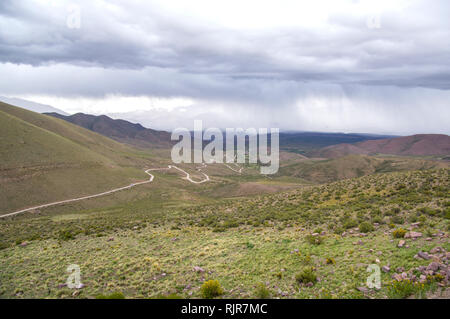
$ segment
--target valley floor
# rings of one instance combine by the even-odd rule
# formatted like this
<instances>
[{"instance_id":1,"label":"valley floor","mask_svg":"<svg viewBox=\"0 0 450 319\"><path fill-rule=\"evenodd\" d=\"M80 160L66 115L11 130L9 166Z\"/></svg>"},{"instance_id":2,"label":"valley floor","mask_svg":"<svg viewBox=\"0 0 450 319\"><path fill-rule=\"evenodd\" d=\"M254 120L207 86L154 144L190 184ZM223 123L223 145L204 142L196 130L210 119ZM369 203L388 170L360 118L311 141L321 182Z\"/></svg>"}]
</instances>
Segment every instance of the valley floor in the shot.
<instances>
[{"instance_id":1,"label":"valley floor","mask_svg":"<svg viewBox=\"0 0 450 319\"><path fill-rule=\"evenodd\" d=\"M202 297L200 286L209 279L218 280L223 289L222 298L245 298L262 297L261 291L273 298L398 298L431 296L435 298L445 295L448 288L450 249L448 234L450 213L449 186L449 169L379 174L286 192L249 198L225 200L210 204L173 208L149 208L145 198L134 204L109 209L105 214L99 214L98 210L58 211L0 221L0 249L0 297L7 298L93 298L99 295L120 292L128 298ZM68 274L65 269L72 264L80 265L82 289L69 289L65 284ZM380 290L367 288L368 265L378 265L381 269L381 286Z\"/></svg>"}]
</instances>

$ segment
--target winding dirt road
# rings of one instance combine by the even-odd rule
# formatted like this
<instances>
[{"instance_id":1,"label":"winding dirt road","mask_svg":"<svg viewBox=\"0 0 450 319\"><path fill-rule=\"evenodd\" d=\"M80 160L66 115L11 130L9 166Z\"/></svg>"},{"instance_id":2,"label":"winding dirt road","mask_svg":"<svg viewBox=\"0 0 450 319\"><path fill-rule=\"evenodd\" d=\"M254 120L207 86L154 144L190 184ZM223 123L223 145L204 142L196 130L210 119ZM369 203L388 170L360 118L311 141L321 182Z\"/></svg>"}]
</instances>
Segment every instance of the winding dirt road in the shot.
<instances>
[{"instance_id":1,"label":"winding dirt road","mask_svg":"<svg viewBox=\"0 0 450 319\"><path fill-rule=\"evenodd\" d=\"M192 183L196 184L200 184L211 180L208 175L202 172L201 172L206 178L200 181L195 181L191 178L189 173L178 167L173 165L168 165L168 168L158 168L148 169L144 172L150 176L148 180L140 182L133 183L127 186L121 187L97 194L91 195L60 201L50 203L32 207L24 209L8 214L0 215L0 218L3 218L12 216L37 209L45 208L62 204L88 199L108 195L120 191L128 189L140 185L152 182L155 176L151 174L150 171L167 170L173 168L185 174L184 180L185 179ZM203 163L203 168L207 165Z\"/></svg>"}]
</instances>

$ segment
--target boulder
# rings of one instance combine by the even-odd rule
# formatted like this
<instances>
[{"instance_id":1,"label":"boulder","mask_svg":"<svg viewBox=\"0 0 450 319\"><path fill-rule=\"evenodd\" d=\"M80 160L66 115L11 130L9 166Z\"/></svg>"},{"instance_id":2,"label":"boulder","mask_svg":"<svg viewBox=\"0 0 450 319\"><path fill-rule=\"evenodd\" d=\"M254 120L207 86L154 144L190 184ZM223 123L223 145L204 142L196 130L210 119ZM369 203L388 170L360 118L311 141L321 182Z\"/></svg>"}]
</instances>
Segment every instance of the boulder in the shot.
<instances>
[{"instance_id":1,"label":"boulder","mask_svg":"<svg viewBox=\"0 0 450 319\"><path fill-rule=\"evenodd\" d=\"M193 269L195 272L199 273L203 273L205 270L202 268L198 266L194 266Z\"/></svg>"},{"instance_id":2,"label":"boulder","mask_svg":"<svg viewBox=\"0 0 450 319\"><path fill-rule=\"evenodd\" d=\"M392 275L392 278L397 281L402 281L403 279L401 275L401 274L396 273Z\"/></svg>"},{"instance_id":3,"label":"boulder","mask_svg":"<svg viewBox=\"0 0 450 319\"><path fill-rule=\"evenodd\" d=\"M432 254L439 253L444 251L442 247L438 246L433 248L432 248L429 253Z\"/></svg>"},{"instance_id":4,"label":"boulder","mask_svg":"<svg viewBox=\"0 0 450 319\"><path fill-rule=\"evenodd\" d=\"M419 251L417 254L418 257L423 259L428 260L431 258L429 254L425 252Z\"/></svg>"},{"instance_id":5,"label":"boulder","mask_svg":"<svg viewBox=\"0 0 450 319\"><path fill-rule=\"evenodd\" d=\"M405 234L405 238L410 238L414 239L419 238L423 236L423 234L419 232L409 231L411 232L409 232Z\"/></svg>"},{"instance_id":6,"label":"boulder","mask_svg":"<svg viewBox=\"0 0 450 319\"><path fill-rule=\"evenodd\" d=\"M435 272L439 269L439 263L435 262L431 262L433 263L430 263L426 269L427 270L429 270Z\"/></svg>"}]
</instances>

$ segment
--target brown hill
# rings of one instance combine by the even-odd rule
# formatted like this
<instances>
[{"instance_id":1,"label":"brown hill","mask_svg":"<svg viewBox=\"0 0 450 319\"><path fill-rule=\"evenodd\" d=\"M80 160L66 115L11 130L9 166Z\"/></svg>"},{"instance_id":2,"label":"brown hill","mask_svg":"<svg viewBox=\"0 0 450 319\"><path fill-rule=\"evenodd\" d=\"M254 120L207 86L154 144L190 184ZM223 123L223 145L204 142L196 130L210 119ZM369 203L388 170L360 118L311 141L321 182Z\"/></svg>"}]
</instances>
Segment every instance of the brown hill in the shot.
<instances>
[{"instance_id":1,"label":"brown hill","mask_svg":"<svg viewBox=\"0 0 450 319\"><path fill-rule=\"evenodd\" d=\"M418 134L418 135L376 140L369 140L352 144L340 144L326 147L316 152L311 153L312 156L328 158L335 158L351 154L363 154L368 155L383 154L407 156L444 156L450 154L450 136L439 134Z\"/></svg>"},{"instance_id":2,"label":"brown hill","mask_svg":"<svg viewBox=\"0 0 450 319\"><path fill-rule=\"evenodd\" d=\"M45 113L48 115L59 118L85 128L113 139L120 142L143 148L166 147L170 146L170 133L163 131L159 131L146 128L139 124L135 124L124 120L118 119L116 120L104 115L96 116L82 113L78 113L73 115L67 116L56 113Z\"/></svg>"}]
</instances>

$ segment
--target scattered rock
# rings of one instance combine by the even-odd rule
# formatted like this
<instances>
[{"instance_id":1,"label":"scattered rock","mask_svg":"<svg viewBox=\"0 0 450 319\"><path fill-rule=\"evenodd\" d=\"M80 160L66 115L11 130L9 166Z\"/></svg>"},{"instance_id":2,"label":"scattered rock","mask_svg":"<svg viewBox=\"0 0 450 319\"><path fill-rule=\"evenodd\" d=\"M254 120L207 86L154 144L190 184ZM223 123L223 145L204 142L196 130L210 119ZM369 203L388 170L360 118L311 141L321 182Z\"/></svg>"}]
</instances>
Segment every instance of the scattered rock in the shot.
<instances>
[{"instance_id":1,"label":"scattered rock","mask_svg":"<svg viewBox=\"0 0 450 319\"><path fill-rule=\"evenodd\" d=\"M430 263L426 269L427 270L429 270L435 272L439 269L439 263L437 262L433 262L431 263Z\"/></svg>"},{"instance_id":2,"label":"scattered rock","mask_svg":"<svg viewBox=\"0 0 450 319\"><path fill-rule=\"evenodd\" d=\"M29 243L25 241L20 244L21 247L26 247L28 244Z\"/></svg>"},{"instance_id":3,"label":"scattered rock","mask_svg":"<svg viewBox=\"0 0 450 319\"><path fill-rule=\"evenodd\" d=\"M388 266L384 266L381 268L385 273L386 271L386 273L390 271L390 267Z\"/></svg>"},{"instance_id":4,"label":"scattered rock","mask_svg":"<svg viewBox=\"0 0 450 319\"><path fill-rule=\"evenodd\" d=\"M432 241L432 238L430 237L428 237L424 240L428 241Z\"/></svg>"},{"instance_id":5,"label":"scattered rock","mask_svg":"<svg viewBox=\"0 0 450 319\"><path fill-rule=\"evenodd\" d=\"M114 237L110 237L110 239L109 237L107 241L109 241L107 242L114 241Z\"/></svg>"},{"instance_id":6,"label":"scattered rock","mask_svg":"<svg viewBox=\"0 0 450 319\"><path fill-rule=\"evenodd\" d=\"M434 254L439 253L444 251L442 247L438 246L436 247L435 247L430 250L430 254Z\"/></svg>"},{"instance_id":7,"label":"scattered rock","mask_svg":"<svg viewBox=\"0 0 450 319\"><path fill-rule=\"evenodd\" d=\"M366 287L358 287L357 290L364 293L368 293L369 291L370 290Z\"/></svg>"},{"instance_id":8,"label":"scattered rock","mask_svg":"<svg viewBox=\"0 0 450 319\"><path fill-rule=\"evenodd\" d=\"M418 257L423 259L428 260L431 258L429 254L425 252L419 251L417 254Z\"/></svg>"},{"instance_id":9,"label":"scattered rock","mask_svg":"<svg viewBox=\"0 0 450 319\"><path fill-rule=\"evenodd\" d=\"M405 240L400 240L398 244L399 249L400 248L404 246L406 242Z\"/></svg>"},{"instance_id":10,"label":"scattered rock","mask_svg":"<svg viewBox=\"0 0 450 319\"><path fill-rule=\"evenodd\" d=\"M195 272L199 273L203 273L205 270L202 268L198 266L194 266L193 269Z\"/></svg>"},{"instance_id":11,"label":"scattered rock","mask_svg":"<svg viewBox=\"0 0 450 319\"><path fill-rule=\"evenodd\" d=\"M401 274L396 273L392 275L392 278L397 281L402 281L403 279L401 275Z\"/></svg>"},{"instance_id":12,"label":"scattered rock","mask_svg":"<svg viewBox=\"0 0 450 319\"><path fill-rule=\"evenodd\" d=\"M411 232L409 232L405 234L405 238L410 238L414 239L419 238L423 236L423 234L419 232L409 231Z\"/></svg>"},{"instance_id":13,"label":"scattered rock","mask_svg":"<svg viewBox=\"0 0 450 319\"><path fill-rule=\"evenodd\" d=\"M67 285L65 282L64 284L60 284L57 286L59 290L60 289L66 287Z\"/></svg>"},{"instance_id":14,"label":"scattered rock","mask_svg":"<svg viewBox=\"0 0 450 319\"><path fill-rule=\"evenodd\" d=\"M79 295L80 293L80 291L79 290L75 290L72 294L73 297L75 297Z\"/></svg>"},{"instance_id":15,"label":"scattered rock","mask_svg":"<svg viewBox=\"0 0 450 319\"><path fill-rule=\"evenodd\" d=\"M399 267L395 270L400 273L404 272L404 267Z\"/></svg>"},{"instance_id":16,"label":"scattered rock","mask_svg":"<svg viewBox=\"0 0 450 319\"><path fill-rule=\"evenodd\" d=\"M319 236L319 233L313 233L311 234L314 238L315 237Z\"/></svg>"}]
</instances>

